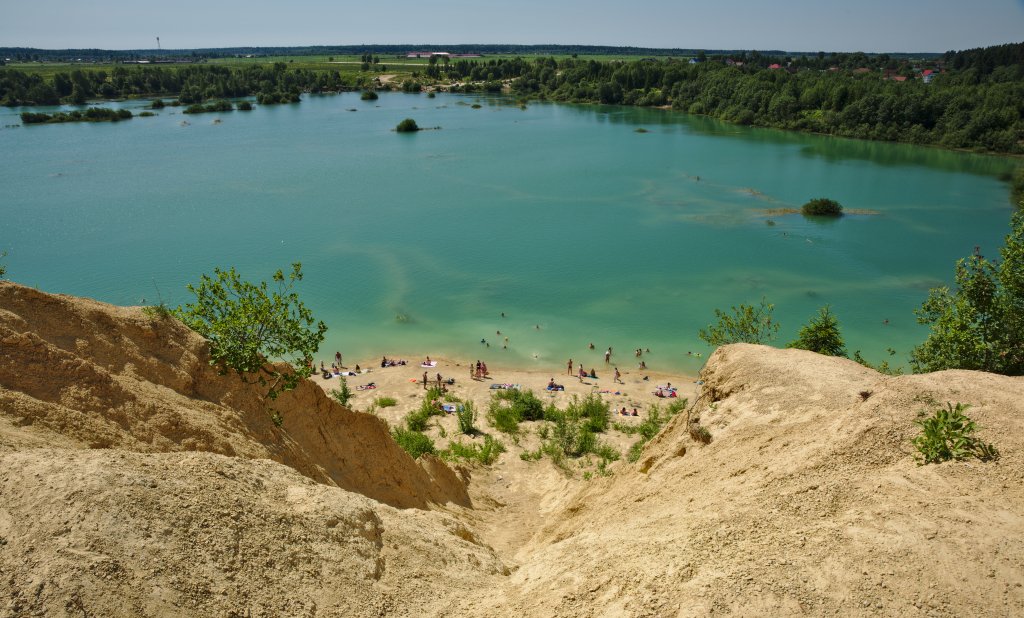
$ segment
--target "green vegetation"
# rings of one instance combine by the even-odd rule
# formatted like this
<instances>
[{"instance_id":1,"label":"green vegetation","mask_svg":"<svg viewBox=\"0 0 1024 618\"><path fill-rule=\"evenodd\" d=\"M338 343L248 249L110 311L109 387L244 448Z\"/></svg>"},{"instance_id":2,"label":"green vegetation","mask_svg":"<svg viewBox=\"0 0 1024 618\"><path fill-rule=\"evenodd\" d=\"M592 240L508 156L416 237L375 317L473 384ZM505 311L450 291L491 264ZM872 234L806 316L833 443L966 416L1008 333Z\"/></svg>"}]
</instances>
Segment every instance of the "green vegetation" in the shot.
<instances>
[{"instance_id":1,"label":"green vegetation","mask_svg":"<svg viewBox=\"0 0 1024 618\"><path fill-rule=\"evenodd\" d=\"M483 465L492 465L502 453L506 451L504 444L488 435L484 435L483 444L475 443L465 444L460 441L452 441L447 448L439 454L443 459L450 460L458 459L477 462Z\"/></svg>"},{"instance_id":2,"label":"green vegetation","mask_svg":"<svg viewBox=\"0 0 1024 618\"><path fill-rule=\"evenodd\" d=\"M194 114L214 112L227 112L235 110L230 102L225 100L220 100L207 104L193 104L186 108L182 113L187 114Z\"/></svg>"},{"instance_id":3,"label":"green vegetation","mask_svg":"<svg viewBox=\"0 0 1024 618\"><path fill-rule=\"evenodd\" d=\"M301 99L299 92L295 91L285 91L277 90L268 92L260 92L256 93L256 99L258 104L263 105L268 105L292 103L298 103Z\"/></svg>"},{"instance_id":4,"label":"green vegetation","mask_svg":"<svg viewBox=\"0 0 1024 618\"><path fill-rule=\"evenodd\" d=\"M424 454L436 454L436 448L434 442L425 434L419 431L397 427L391 428L391 434L396 443L412 457L415 459Z\"/></svg>"},{"instance_id":5,"label":"green vegetation","mask_svg":"<svg viewBox=\"0 0 1024 618\"><path fill-rule=\"evenodd\" d=\"M843 339L839 327L839 322L828 306L820 308L818 315L814 317L804 326L800 329L797 339L787 344L787 348L794 348L808 350L826 355L843 357L847 356Z\"/></svg>"},{"instance_id":6,"label":"green vegetation","mask_svg":"<svg viewBox=\"0 0 1024 618\"><path fill-rule=\"evenodd\" d=\"M509 389L496 391L492 396L488 409L487 417L492 426L499 431L509 434L516 434L519 430L519 424L524 421L536 421L545 419L545 412L543 404L531 390L523 390Z\"/></svg>"},{"instance_id":7,"label":"green vegetation","mask_svg":"<svg viewBox=\"0 0 1024 618\"><path fill-rule=\"evenodd\" d=\"M904 370L900 367L894 367L890 366L888 360L884 360L880 363L875 365L867 361L861 354L859 350L856 350L850 359L866 367L887 375L902 375ZM888 347L887 351L890 357L895 356L896 351Z\"/></svg>"},{"instance_id":8,"label":"green vegetation","mask_svg":"<svg viewBox=\"0 0 1024 618\"><path fill-rule=\"evenodd\" d=\"M7 270L6 266L1 262L7 255L7 251L0 251L0 279L5 278Z\"/></svg>"},{"instance_id":9,"label":"green vegetation","mask_svg":"<svg viewBox=\"0 0 1024 618\"><path fill-rule=\"evenodd\" d=\"M646 418L639 425L630 425L619 423L614 423L614 428L629 435L640 435L639 439L632 444L627 454L627 461L636 462L639 458L646 443L653 439L670 420L686 408L688 402L686 398L671 402L663 413L659 405L654 405L649 408Z\"/></svg>"},{"instance_id":10,"label":"green vegetation","mask_svg":"<svg viewBox=\"0 0 1024 618\"><path fill-rule=\"evenodd\" d=\"M779 329L779 324L773 321L772 314L774 305L768 303L763 297L758 307L742 304L738 307L732 306L732 316L718 309L714 309L718 322L699 331L698 337L713 347L734 343L743 343L766 344L774 339Z\"/></svg>"},{"instance_id":11,"label":"green vegetation","mask_svg":"<svg viewBox=\"0 0 1024 618\"><path fill-rule=\"evenodd\" d=\"M386 396L377 397L374 401L374 404L379 408L383 408L392 407L397 405L397 399L393 397Z\"/></svg>"},{"instance_id":12,"label":"green vegetation","mask_svg":"<svg viewBox=\"0 0 1024 618\"><path fill-rule=\"evenodd\" d=\"M957 262L955 272L956 291L944 287L932 289L922 307L916 311L918 323L931 326L931 331L924 343L911 350L911 364L916 372L926 372L957 368L985 371L1014 376L1024 375L1024 210L1017 210L1011 218L1011 231L1006 238L1005 245L1000 251L1002 260L989 261L977 251L971 256Z\"/></svg>"},{"instance_id":13,"label":"green vegetation","mask_svg":"<svg viewBox=\"0 0 1024 618\"><path fill-rule=\"evenodd\" d=\"M951 460L957 461L973 457L986 461L999 459L999 451L991 444L984 443L973 436L977 425L964 413L970 406L959 403L954 406L947 402L947 407L937 409L929 418L921 418L913 422L921 428L921 433L911 441L919 455L918 464L940 463Z\"/></svg>"},{"instance_id":14,"label":"green vegetation","mask_svg":"<svg viewBox=\"0 0 1024 618\"><path fill-rule=\"evenodd\" d=\"M241 101L236 108L240 111L252 111L253 109L251 102L247 101Z\"/></svg>"},{"instance_id":15,"label":"green vegetation","mask_svg":"<svg viewBox=\"0 0 1024 618\"><path fill-rule=\"evenodd\" d=\"M348 386L346 378L343 376L339 376L339 387L331 390L329 394L342 405L347 407L354 394L350 387Z\"/></svg>"},{"instance_id":16,"label":"green vegetation","mask_svg":"<svg viewBox=\"0 0 1024 618\"><path fill-rule=\"evenodd\" d=\"M83 103L90 99L177 95L185 105L207 100L260 95L297 101L298 94L375 89L374 74L386 69L380 54L399 56L389 70L400 75L394 87L414 91L417 85L467 92L501 92L506 81L519 102L535 99L644 106L668 106L687 113L706 115L730 122L851 137L1013 153L1024 153L1024 119L1018 102L1024 99L1024 42L957 52L947 52L943 57L853 53L780 55L745 52L711 54L690 50L564 46L448 46L448 50L499 53L504 56L473 59L406 59L400 46L281 48L270 48L260 57L233 57L253 50L201 50L187 63L163 66L114 64L135 58L132 53L92 50L59 51L10 49L14 66L0 68L0 104L9 106ZM67 63L68 58L83 58L96 64Z\"/></svg>"},{"instance_id":17,"label":"green vegetation","mask_svg":"<svg viewBox=\"0 0 1024 618\"><path fill-rule=\"evenodd\" d=\"M371 90L367 90L362 92L361 96L361 100L368 101L378 100L379 96L375 91Z\"/></svg>"},{"instance_id":18,"label":"green vegetation","mask_svg":"<svg viewBox=\"0 0 1024 618\"><path fill-rule=\"evenodd\" d=\"M463 434L470 435L479 433L474 424L476 419L476 412L471 400L466 402L456 407L456 413L459 431Z\"/></svg>"},{"instance_id":19,"label":"green vegetation","mask_svg":"<svg viewBox=\"0 0 1024 618\"><path fill-rule=\"evenodd\" d=\"M139 114L139 117L154 117L157 115L150 111L144 111Z\"/></svg>"},{"instance_id":20,"label":"green vegetation","mask_svg":"<svg viewBox=\"0 0 1024 618\"><path fill-rule=\"evenodd\" d=\"M415 120L410 118L406 118L397 125L395 130L398 132L415 132L420 130Z\"/></svg>"},{"instance_id":21,"label":"green vegetation","mask_svg":"<svg viewBox=\"0 0 1024 618\"><path fill-rule=\"evenodd\" d=\"M1020 165L1011 178L1011 201L1019 207L1024 209L1024 165Z\"/></svg>"},{"instance_id":22,"label":"green vegetation","mask_svg":"<svg viewBox=\"0 0 1024 618\"><path fill-rule=\"evenodd\" d=\"M801 209L802 214L806 216L823 216L838 217L843 215L843 206L838 202L828 198L814 198L804 204Z\"/></svg>"},{"instance_id":23,"label":"green vegetation","mask_svg":"<svg viewBox=\"0 0 1024 618\"><path fill-rule=\"evenodd\" d=\"M268 292L267 281L255 284L243 280L233 267L226 271L214 268L214 277L203 274L199 285L188 285L188 289L196 296L196 301L174 310L175 316L210 342L211 362L220 367L222 373L232 369L245 379L255 375L257 384L268 387L266 397L274 400L281 391L294 388L300 379L309 375L309 361L317 351L327 329L325 323L316 321L294 291L295 284L302 279L301 263L294 263L287 277L280 269L272 276L278 290ZM283 371L268 362L281 359L289 362L291 370Z\"/></svg>"},{"instance_id":24,"label":"green vegetation","mask_svg":"<svg viewBox=\"0 0 1024 618\"><path fill-rule=\"evenodd\" d=\"M598 457L598 471L603 474L607 464L620 458L620 453L609 445L600 441L596 434L606 431L610 424L608 403L602 400L599 395L591 394L584 398L574 396L564 411L551 407L544 411L544 418L552 424L541 431L542 444L537 451L524 453L521 457L525 460L536 460L547 454L554 464L568 471L567 460L580 458L591 454Z\"/></svg>"},{"instance_id":25,"label":"green vegetation","mask_svg":"<svg viewBox=\"0 0 1024 618\"><path fill-rule=\"evenodd\" d=\"M163 100L158 98L153 101L150 106L151 109L162 109L166 106Z\"/></svg>"},{"instance_id":26,"label":"green vegetation","mask_svg":"<svg viewBox=\"0 0 1024 618\"><path fill-rule=\"evenodd\" d=\"M20 114L21 119L24 124L46 124L70 122L114 122L132 118L133 114L127 109L115 110L107 108L89 108L83 111L77 110L69 112L60 112L53 114L26 112Z\"/></svg>"}]
</instances>

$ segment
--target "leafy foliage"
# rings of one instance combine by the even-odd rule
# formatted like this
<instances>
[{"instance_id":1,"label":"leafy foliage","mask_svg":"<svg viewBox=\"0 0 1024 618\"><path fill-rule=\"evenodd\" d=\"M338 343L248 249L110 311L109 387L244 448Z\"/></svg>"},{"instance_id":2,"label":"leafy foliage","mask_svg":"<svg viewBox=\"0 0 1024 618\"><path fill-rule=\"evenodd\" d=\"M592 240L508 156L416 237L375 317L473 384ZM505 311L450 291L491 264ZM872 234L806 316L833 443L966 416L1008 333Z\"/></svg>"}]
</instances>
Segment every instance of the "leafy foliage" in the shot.
<instances>
[{"instance_id":1,"label":"leafy foliage","mask_svg":"<svg viewBox=\"0 0 1024 618\"><path fill-rule=\"evenodd\" d=\"M828 198L814 198L803 204L801 211L804 216L832 216L837 217L843 215L843 206L838 202Z\"/></svg>"},{"instance_id":2,"label":"leafy foliage","mask_svg":"<svg viewBox=\"0 0 1024 618\"><path fill-rule=\"evenodd\" d=\"M738 307L733 306L731 315L727 314L719 309L715 309L717 323L699 331L698 337L713 347L735 343L743 343L766 344L774 339L779 329L778 323L774 322L772 316L774 305L767 303L766 299L762 298L759 306L754 306L742 304Z\"/></svg>"},{"instance_id":3,"label":"leafy foliage","mask_svg":"<svg viewBox=\"0 0 1024 618\"><path fill-rule=\"evenodd\" d=\"M476 443L465 444L460 441L452 441L446 450L440 454L444 459L458 459L475 461L483 465L492 465L506 449L503 443L485 434L482 444Z\"/></svg>"},{"instance_id":4,"label":"leafy foliage","mask_svg":"<svg viewBox=\"0 0 1024 618\"><path fill-rule=\"evenodd\" d=\"M859 350L856 350L850 359L864 366L887 375L903 375L903 368L898 366L896 367L890 366L888 360L884 360L880 363L875 365L866 360L861 354ZM887 351L891 357L897 353L894 349L888 347Z\"/></svg>"},{"instance_id":5,"label":"leafy foliage","mask_svg":"<svg viewBox=\"0 0 1024 618\"><path fill-rule=\"evenodd\" d=\"M477 431L474 425L476 418L476 411L471 401L467 401L457 406L456 411L457 422L460 433L468 435L474 435Z\"/></svg>"},{"instance_id":6,"label":"leafy foliage","mask_svg":"<svg viewBox=\"0 0 1024 618\"><path fill-rule=\"evenodd\" d=\"M808 350L830 356L846 357L847 355L837 319L828 306L820 308L817 317L812 317L808 324L800 329L797 339L789 343L786 347Z\"/></svg>"},{"instance_id":7,"label":"leafy foliage","mask_svg":"<svg viewBox=\"0 0 1024 618\"><path fill-rule=\"evenodd\" d=\"M7 251L0 251L0 278L6 277L7 268L2 262L3 258L7 257Z\"/></svg>"},{"instance_id":8,"label":"leafy foliage","mask_svg":"<svg viewBox=\"0 0 1024 618\"><path fill-rule=\"evenodd\" d=\"M492 395L488 410L487 417L492 426L504 433L513 434L517 433L519 429L518 424L524 421L535 421L545 419L544 405L531 390L506 389L498 391Z\"/></svg>"},{"instance_id":9,"label":"leafy foliage","mask_svg":"<svg viewBox=\"0 0 1024 618\"><path fill-rule=\"evenodd\" d=\"M955 407L947 401L947 407L937 409L932 416L914 421L921 429L921 434L912 439L912 443L920 455L919 464L938 463L951 460L962 460L972 456L984 461L993 460L999 458L999 452L993 445L984 443L973 436L977 425L963 413L969 406L958 402Z\"/></svg>"},{"instance_id":10,"label":"leafy foliage","mask_svg":"<svg viewBox=\"0 0 1024 618\"><path fill-rule=\"evenodd\" d=\"M911 362L915 371L924 372L955 368L979 370L1008 375L1024 375L1024 211L1017 210L1012 217L1011 228L1001 252L1002 260L989 261L976 251L971 257L957 261L955 276L957 290L953 293L946 287L932 289L927 299L916 313L918 322L931 326L931 332L925 342L911 350Z\"/></svg>"},{"instance_id":11,"label":"leafy foliage","mask_svg":"<svg viewBox=\"0 0 1024 618\"><path fill-rule=\"evenodd\" d=\"M354 394L353 392L347 383L347 379L343 376L339 376L339 387L331 390L329 394L342 405L347 407Z\"/></svg>"},{"instance_id":12,"label":"leafy foliage","mask_svg":"<svg viewBox=\"0 0 1024 618\"><path fill-rule=\"evenodd\" d=\"M213 277L204 274L198 286L189 284L188 288L196 297L196 301L174 310L175 316L210 342L211 361L224 371L233 370L244 377L256 374L256 381L263 386L270 385L266 396L274 400L278 393L295 387L300 379L309 375L308 361L316 353L327 329L322 321L317 322L293 290L295 283L302 280L301 263L294 263L288 276L279 269L272 277L278 288L269 292L267 282L255 284L243 280L233 267L226 271L215 268ZM281 372L267 362L276 359L286 360L292 365L293 371Z\"/></svg>"},{"instance_id":13,"label":"leafy foliage","mask_svg":"<svg viewBox=\"0 0 1024 618\"><path fill-rule=\"evenodd\" d=\"M397 399L393 397L385 396L377 397L374 402L377 407L382 408L392 407L397 405Z\"/></svg>"},{"instance_id":14,"label":"leafy foliage","mask_svg":"<svg viewBox=\"0 0 1024 618\"><path fill-rule=\"evenodd\" d=\"M434 442L424 433L399 427L393 427L391 433L393 438L399 446L415 459L424 454L436 454L436 448Z\"/></svg>"}]
</instances>

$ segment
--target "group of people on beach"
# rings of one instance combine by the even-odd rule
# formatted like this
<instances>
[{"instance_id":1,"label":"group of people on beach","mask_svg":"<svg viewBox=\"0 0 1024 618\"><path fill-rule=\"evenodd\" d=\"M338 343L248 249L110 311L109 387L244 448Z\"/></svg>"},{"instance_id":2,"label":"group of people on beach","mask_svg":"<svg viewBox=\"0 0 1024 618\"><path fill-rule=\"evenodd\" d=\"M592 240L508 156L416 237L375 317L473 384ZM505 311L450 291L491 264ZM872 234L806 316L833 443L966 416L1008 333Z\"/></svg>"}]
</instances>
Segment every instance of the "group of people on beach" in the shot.
<instances>
[{"instance_id":1,"label":"group of people on beach","mask_svg":"<svg viewBox=\"0 0 1024 618\"><path fill-rule=\"evenodd\" d=\"M473 365L470 366L471 378L476 379L481 379L485 378L489 376L487 365L479 360L477 360L474 367Z\"/></svg>"}]
</instances>

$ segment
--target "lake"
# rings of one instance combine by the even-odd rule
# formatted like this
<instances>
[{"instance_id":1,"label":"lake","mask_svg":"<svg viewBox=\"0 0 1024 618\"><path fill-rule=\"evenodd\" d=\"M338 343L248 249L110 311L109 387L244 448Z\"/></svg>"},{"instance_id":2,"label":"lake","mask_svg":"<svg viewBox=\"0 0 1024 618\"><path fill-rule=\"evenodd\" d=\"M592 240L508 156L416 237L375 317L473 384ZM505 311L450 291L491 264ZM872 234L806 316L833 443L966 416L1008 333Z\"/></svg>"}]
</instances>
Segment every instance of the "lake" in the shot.
<instances>
[{"instance_id":1,"label":"lake","mask_svg":"<svg viewBox=\"0 0 1024 618\"><path fill-rule=\"evenodd\" d=\"M189 301L186 285L214 268L234 266L249 280L269 279L275 270L301 260L305 276L299 295L330 328L319 357L329 361L336 349L352 360L388 354L439 355L485 360L493 367L562 367L569 356L600 368L609 345L623 367L635 367L632 349L650 347L649 367L695 372L710 351L696 333L714 319L714 309L769 299L782 326L777 345L783 345L823 305L829 304L840 320L849 350L900 363L926 334L913 315L932 287L952 284L954 262L977 247L994 257L1009 229L1008 184L999 178L1017 163L1006 158L735 126L664 110L534 103L523 109L502 97L384 93L374 102L348 94L304 97L300 105L258 106L254 111L183 116L176 107L120 123L19 126L21 108L0 108L0 250L7 250L8 278L49 291L85 296L117 304ZM822 222L771 209L797 208L812 197L829 197L860 213ZM406 116L434 130L401 135L391 130ZM114 104L140 113L148 101Z\"/></svg>"}]
</instances>

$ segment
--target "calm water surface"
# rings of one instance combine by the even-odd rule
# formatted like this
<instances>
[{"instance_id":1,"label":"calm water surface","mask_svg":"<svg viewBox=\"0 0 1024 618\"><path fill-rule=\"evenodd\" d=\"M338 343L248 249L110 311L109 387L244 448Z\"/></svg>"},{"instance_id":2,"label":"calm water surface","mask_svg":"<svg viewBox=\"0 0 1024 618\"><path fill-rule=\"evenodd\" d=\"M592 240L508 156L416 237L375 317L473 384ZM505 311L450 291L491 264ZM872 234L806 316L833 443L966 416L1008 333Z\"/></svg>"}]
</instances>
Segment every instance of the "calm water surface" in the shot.
<instances>
[{"instance_id":1,"label":"calm water surface","mask_svg":"<svg viewBox=\"0 0 1024 618\"><path fill-rule=\"evenodd\" d=\"M569 356L600 367L602 350L612 345L622 366L635 367L631 349L649 347L648 366L695 371L708 350L696 333L713 319L713 309L768 298L783 326L779 342L789 341L819 306L830 304L841 320L848 347L878 362L890 346L900 359L926 335L912 315L933 286L951 283L954 262L977 246L994 256L1009 228L1008 186L997 178L1015 164L1003 158L739 127L660 110L534 104L524 111L499 98L389 94L369 103L352 94L307 97L298 105L258 107L255 111L186 116L169 107L157 116L113 124L73 124L19 127L18 109L0 109L0 240L11 279L49 291L87 296L118 304L188 301L185 285L217 267L235 266L249 279L262 279L298 260L305 266L300 295L330 327L322 358L339 349L351 360L385 353L446 354L503 365L560 367ZM837 199L849 209L871 211L824 223L768 210L793 208L818 195ZM438 130L403 136L390 130L405 116ZM138 114L146 102L123 103Z\"/></svg>"}]
</instances>

